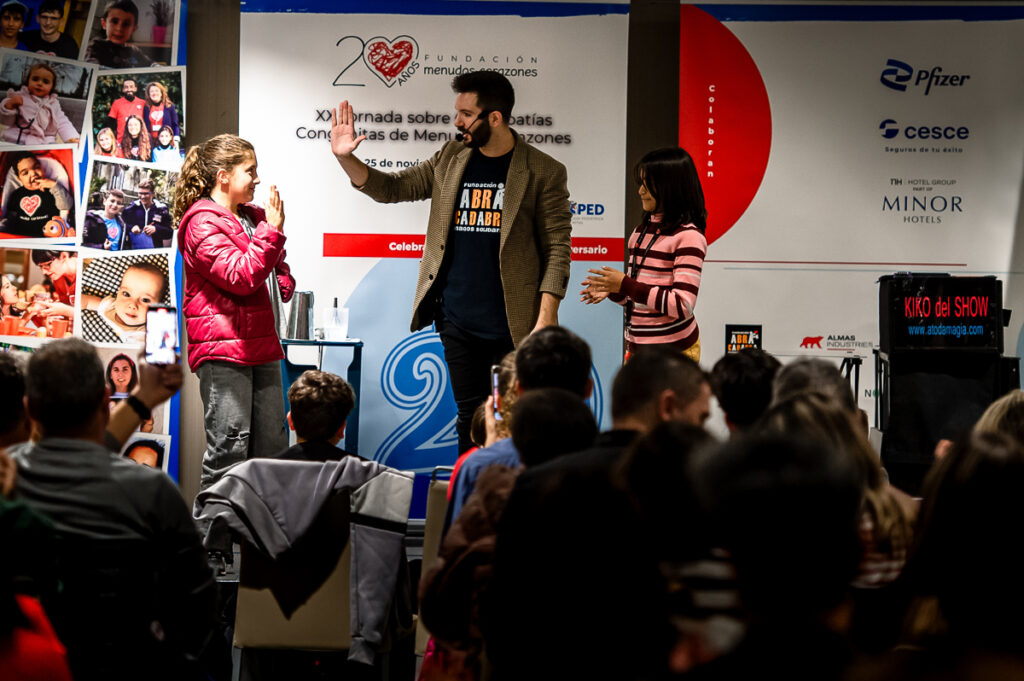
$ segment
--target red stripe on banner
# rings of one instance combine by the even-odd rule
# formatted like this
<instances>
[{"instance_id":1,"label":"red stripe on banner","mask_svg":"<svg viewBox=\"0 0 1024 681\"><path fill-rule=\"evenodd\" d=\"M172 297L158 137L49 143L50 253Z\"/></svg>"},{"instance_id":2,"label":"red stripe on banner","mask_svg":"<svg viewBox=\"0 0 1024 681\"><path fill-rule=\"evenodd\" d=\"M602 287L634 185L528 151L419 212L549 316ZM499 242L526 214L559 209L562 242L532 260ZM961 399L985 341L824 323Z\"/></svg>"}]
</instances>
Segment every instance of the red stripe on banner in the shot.
<instances>
[{"instance_id":1,"label":"red stripe on banner","mask_svg":"<svg viewBox=\"0 0 1024 681\"><path fill-rule=\"evenodd\" d=\"M420 258L423 251L424 235L368 234L334 234L324 233L323 253L324 257L360 257L383 258Z\"/></svg>"},{"instance_id":2,"label":"red stripe on banner","mask_svg":"<svg viewBox=\"0 0 1024 681\"><path fill-rule=\"evenodd\" d=\"M621 238L604 238L579 237L571 239L572 253L572 261L609 261L622 262L624 258L624 248L625 240Z\"/></svg>"},{"instance_id":3,"label":"red stripe on banner","mask_svg":"<svg viewBox=\"0 0 1024 681\"><path fill-rule=\"evenodd\" d=\"M420 258L423 251L424 237L419 235L371 234L328 234L324 234L323 249L323 257L415 258ZM624 258L624 238L601 238L579 237L572 239L572 261L610 261L621 262Z\"/></svg>"}]
</instances>

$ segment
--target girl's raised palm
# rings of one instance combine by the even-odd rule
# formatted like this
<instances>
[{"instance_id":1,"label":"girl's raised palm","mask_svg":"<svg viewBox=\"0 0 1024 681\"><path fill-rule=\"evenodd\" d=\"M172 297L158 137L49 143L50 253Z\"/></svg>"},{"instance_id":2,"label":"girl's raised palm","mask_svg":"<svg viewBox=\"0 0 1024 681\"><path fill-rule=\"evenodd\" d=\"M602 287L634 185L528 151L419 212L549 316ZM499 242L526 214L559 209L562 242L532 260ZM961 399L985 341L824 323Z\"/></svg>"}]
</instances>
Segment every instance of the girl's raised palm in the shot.
<instances>
[{"instance_id":1,"label":"girl's raised palm","mask_svg":"<svg viewBox=\"0 0 1024 681\"><path fill-rule=\"evenodd\" d=\"M280 232L283 232L283 228L285 219L284 208L284 204L275 185L271 185L270 190L270 194L265 209L266 221Z\"/></svg>"}]
</instances>

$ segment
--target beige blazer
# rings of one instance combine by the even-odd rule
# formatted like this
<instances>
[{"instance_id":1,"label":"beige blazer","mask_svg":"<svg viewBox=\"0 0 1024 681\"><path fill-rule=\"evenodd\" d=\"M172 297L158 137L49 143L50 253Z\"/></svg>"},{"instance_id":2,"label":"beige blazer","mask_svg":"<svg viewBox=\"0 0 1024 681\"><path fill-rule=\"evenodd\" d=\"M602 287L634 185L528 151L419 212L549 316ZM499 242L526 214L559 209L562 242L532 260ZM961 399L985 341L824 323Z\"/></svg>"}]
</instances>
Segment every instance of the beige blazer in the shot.
<instances>
[{"instance_id":1,"label":"beige blazer","mask_svg":"<svg viewBox=\"0 0 1024 681\"><path fill-rule=\"evenodd\" d=\"M516 346L531 331L536 322L543 291L564 298L569 279L571 218L566 170L563 164L528 144L518 134L508 173L503 207L499 260L508 323L512 338ZM459 142L450 141L430 159L413 167L394 173L385 173L370 167L368 181L359 189L376 201L387 203L431 199L431 208L416 289L411 330L416 331L433 322L435 301L430 293L440 270L462 175L473 150Z\"/></svg>"}]
</instances>

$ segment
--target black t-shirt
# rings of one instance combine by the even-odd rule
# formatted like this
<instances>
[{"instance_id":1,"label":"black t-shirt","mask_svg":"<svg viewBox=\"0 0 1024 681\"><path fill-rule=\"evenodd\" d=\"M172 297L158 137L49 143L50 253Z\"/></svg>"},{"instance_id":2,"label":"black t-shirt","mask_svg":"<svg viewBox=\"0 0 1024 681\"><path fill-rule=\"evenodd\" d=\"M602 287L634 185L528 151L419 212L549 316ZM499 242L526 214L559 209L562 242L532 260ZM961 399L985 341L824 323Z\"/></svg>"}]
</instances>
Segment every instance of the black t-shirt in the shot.
<instances>
[{"instance_id":1,"label":"black t-shirt","mask_svg":"<svg viewBox=\"0 0 1024 681\"><path fill-rule=\"evenodd\" d=\"M499 260L502 211L505 186L513 151L499 157L487 157L475 149L463 173L446 247L446 256L440 274L440 289L443 314L456 326L472 334L486 338L507 338L510 334L508 326Z\"/></svg>"},{"instance_id":2,"label":"black t-shirt","mask_svg":"<svg viewBox=\"0 0 1024 681\"><path fill-rule=\"evenodd\" d=\"M42 39L40 30L34 30L20 32L19 39L32 51L72 59L78 59L79 53L79 45L67 34L61 33L57 40L51 43Z\"/></svg>"},{"instance_id":3,"label":"black t-shirt","mask_svg":"<svg viewBox=\"0 0 1024 681\"><path fill-rule=\"evenodd\" d=\"M44 237L43 228L47 222L60 214L53 194L48 190L30 190L23 187L19 187L11 192L7 207L6 222L2 231L7 233L30 237Z\"/></svg>"}]
</instances>

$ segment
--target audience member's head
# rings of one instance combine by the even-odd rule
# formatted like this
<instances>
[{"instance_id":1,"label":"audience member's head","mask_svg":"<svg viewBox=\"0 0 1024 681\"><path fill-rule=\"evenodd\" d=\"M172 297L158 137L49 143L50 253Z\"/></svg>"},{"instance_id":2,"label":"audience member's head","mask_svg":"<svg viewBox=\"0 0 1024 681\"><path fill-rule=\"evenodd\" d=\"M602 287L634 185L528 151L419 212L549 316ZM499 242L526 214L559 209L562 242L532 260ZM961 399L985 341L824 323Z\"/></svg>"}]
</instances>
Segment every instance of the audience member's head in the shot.
<instances>
[{"instance_id":1,"label":"audience member's head","mask_svg":"<svg viewBox=\"0 0 1024 681\"><path fill-rule=\"evenodd\" d=\"M842 374L836 366L828 361L816 358L803 358L785 365L776 374L774 383L772 401L776 403L796 394L806 392L815 392L822 395L850 413L857 414L859 409L848 380Z\"/></svg>"},{"instance_id":2,"label":"audience member's head","mask_svg":"<svg viewBox=\"0 0 1024 681\"><path fill-rule=\"evenodd\" d=\"M715 440L701 427L677 421L668 421L660 424L634 442L612 472L634 499L643 517L643 524L649 531L650 540L664 559L675 561L696 558L711 548L701 510L695 496L692 479L692 470L696 455L702 450L713 446Z\"/></svg>"},{"instance_id":3,"label":"audience member's head","mask_svg":"<svg viewBox=\"0 0 1024 681\"><path fill-rule=\"evenodd\" d=\"M481 447L485 446L487 434L486 429L486 412L488 408L485 401L477 406L472 417L470 429L470 438L476 447Z\"/></svg>"},{"instance_id":4,"label":"audience member's head","mask_svg":"<svg viewBox=\"0 0 1024 681\"><path fill-rule=\"evenodd\" d=\"M868 440L856 417L835 401L829 400L827 396L814 392L795 392L788 397L775 403L768 409L754 428L761 435L792 437L815 442L834 452L846 457L855 468L864 496L864 509L869 515L878 551L895 552L904 556L911 539L911 521L888 489L887 482L878 457Z\"/></svg>"},{"instance_id":5,"label":"audience member's head","mask_svg":"<svg viewBox=\"0 0 1024 681\"><path fill-rule=\"evenodd\" d=\"M612 384L611 411L614 427L647 431L663 421L677 421L701 427L709 415L711 391L704 373L697 364L680 353L669 348L652 346L639 348L619 371Z\"/></svg>"},{"instance_id":6,"label":"audience member's head","mask_svg":"<svg viewBox=\"0 0 1024 681\"><path fill-rule=\"evenodd\" d=\"M525 392L519 397L513 409L511 429L511 436L523 466L531 467L548 461L560 455L582 450L590 446L597 434L598 428L592 412L578 394L559 388L543 388Z\"/></svg>"},{"instance_id":7,"label":"audience member's head","mask_svg":"<svg viewBox=\"0 0 1024 681\"><path fill-rule=\"evenodd\" d=\"M585 399L589 397L592 387L590 376L591 366L591 353L588 344L580 337L565 327L557 326L547 326L527 336L517 348L515 359L515 368L520 391L551 387L564 389L575 393Z\"/></svg>"},{"instance_id":8,"label":"audience member's head","mask_svg":"<svg viewBox=\"0 0 1024 681\"><path fill-rule=\"evenodd\" d=\"M991 404L985 411L974 426L974 432L999 432L1013 439L1019 444L1024 446L1024 392L1018 389L1008 393Z\"/></svg>"},{"instance_id":9,"label":"audience member's head","mask_svg":"<svg viewBox=\"0 0 1024 681\"><path fill-rule=\"evenodd\" d=\"M300 441L322 441L337 443L343 435L346 421L355 404L355 396L352 388L345 380L334 374L316 370L307 370L289 387L288 394L290 408L288 420Z\"/></svg>"},{"instance_id":10,"label":"audience member's head","mask_svg":"<svg viewBox=\"0 0 1024 681\"><path fill-rule=\"evenodd\" d=\"M816 440L832 449L847 453L858 470L860 479L865 487L876 489L884 485L884 476L881 470L879 459L864 435L858 431L854 417L826 395L812 391L794 393L773 403L762 416L755 428L757 433L778 436L789 436Z\"/></svg>"},{"instance_id":11,"label":"audience member's head","mask_svg":"<svg viewBox=\"0 0 1024 681\"><path fill-rule=\"evenodd\" d=\"M30 426L24 406L25 378L22 363L17 356L10 352L0 352L0 448L28 440L30 433Z\"/></svg>"},{"instance_id":12,"label":"audience member's head","mask_svg":"<svg viewBox=\"0 0 1024 681\"><path fill-rule=\"evenodd\" d=\"M1012 438L997 432L980 432L959 443L932 468L925 481L915 545L906 569L907 577L919 594L936 596L953 639L985 649L1019 654L1024 652L1024 620L1019 616L1024 604L1024 545L1018 539L1024 526L1024 451Z\"/></svg>"},{"instance_id":13,"label":"audience member's head","mask_svg":"<svg viewBox=\"0 0 1024 681\"><path fill-rule=\"evenodd\" d=\"M713 455L705 458L697 470L698 489L723 547L730 551L736 569L743 603L755 618L762 620L822 623L844 599L859 562L862 550L858 535L862 490L859 477L848 456L819 442L800 437L758 436L734 439Z\"/></svg>"},{"instance_id":14,"label":"audience member's head","mask_svg":"<svg viewBox=\"0 0 1024 681\"><path fill-rule=\"evenodd\" d=\"M772 399L773 380L782 364L773 356L758 348L745 348L737 352L724 355L712 368L709 378L712 390L725 415L726 424L731 431L741 430L753 424L767 408Z\"/></svg>"},{"instance_id":15,"label":"audience member's head","mask_svg":"<svg viewBox=\"0 0 1024 681\"><path fill-rule=\"evenodd\" d=\"M637 508L630 496L607 475L577 475L558 469L526 500L511 495L496 538L493 577L481 603L485 646L497 678L561 681L568 678L641 679L659 678L677 634L669 623L669 608L656 554L647 537Z\"/></svg>"},{"instance_id":16,"label":"audience member's head","mask_svg":"<svg viewBox=\"0 0 1024 681\"><path fill-rule=\"evenodd\" d=\"M94 348L83 340L71 338L58 340L43 346L30 357L27 378L27 402L30 417L38 423L45 437L86 437L101 436L107 417L107 391L104 367Z\"/></svg>"}]
</instances>

